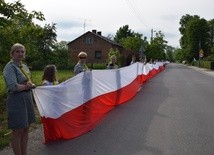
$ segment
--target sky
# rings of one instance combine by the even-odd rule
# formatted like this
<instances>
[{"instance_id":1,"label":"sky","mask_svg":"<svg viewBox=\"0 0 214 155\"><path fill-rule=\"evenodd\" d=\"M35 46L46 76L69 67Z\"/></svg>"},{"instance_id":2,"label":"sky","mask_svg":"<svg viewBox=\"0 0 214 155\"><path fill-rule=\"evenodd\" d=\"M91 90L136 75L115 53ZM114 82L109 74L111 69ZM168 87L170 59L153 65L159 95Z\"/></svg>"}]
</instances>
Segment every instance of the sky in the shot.
<instances>
[{"instance_id":1,"label":"sky","mask_svg":"<svg viewBox=\"0 0 214 155\"><path fill-rule=\"evenodd\" d=\"M187 14L192 15L197 15L207 20L214 19L214 13L213 8L214 4L214 0L74 0L21 0L21 2L29 12L34 11L40 11L43 13L46 20L42 22L34 21L41 25L56 23L57 41L72 41L86 32L94 30L101 31L103 36L114 36L119 28L129 24L129 29L146 37L150 40L151 36L151 29L155 32L161 31L165 37L164 39L168 41L168 45L175 47L179 47L179 40L181 36L179 30L180 25L179 22L182 17ZM15 0L4 0L11 3Z\"/></svg>"}]
</instances>

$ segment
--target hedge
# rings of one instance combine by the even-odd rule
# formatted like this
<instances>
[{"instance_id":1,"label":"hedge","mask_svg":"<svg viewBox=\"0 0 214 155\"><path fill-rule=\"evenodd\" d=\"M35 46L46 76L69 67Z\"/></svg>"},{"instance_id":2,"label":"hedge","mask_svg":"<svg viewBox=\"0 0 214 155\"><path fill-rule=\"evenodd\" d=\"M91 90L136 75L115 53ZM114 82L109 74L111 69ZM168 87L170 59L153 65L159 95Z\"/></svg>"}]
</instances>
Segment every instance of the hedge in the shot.
<instances>
[{"instance_id":1,"label":"hedge","mask_svg":"<svg viewBox=\"0 0 214 155\"><path fill-rule=\"evenodd\" d=\"M195 66L208 69L213 70L214 70L214 61L207 61L201 60L199 61L198 59L197 61L193 61L192 65Z\"/></svg>"}]
</instances>

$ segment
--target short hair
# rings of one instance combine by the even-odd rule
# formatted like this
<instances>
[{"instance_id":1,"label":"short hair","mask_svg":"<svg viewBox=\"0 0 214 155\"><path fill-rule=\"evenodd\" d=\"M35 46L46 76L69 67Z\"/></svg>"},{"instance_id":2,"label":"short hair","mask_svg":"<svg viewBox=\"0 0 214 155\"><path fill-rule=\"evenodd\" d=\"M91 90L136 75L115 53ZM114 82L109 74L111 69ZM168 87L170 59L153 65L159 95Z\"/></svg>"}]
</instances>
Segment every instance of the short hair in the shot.
<instances>
[{"instance_id":1,"label":"short hair","mask_svg":"<svg viewBox=\"0 0 214 155\"><path fill-rule=\"evenodd\" d=\"M82 56L83 56L87 57L87 53L85 52L81 52L78 54L78 58Z\"/></svg>"},{"instance_id":2,"label":"short hair","mask_svg":"<svg viewBox=\"0 0 214 155\"><path fill-rule=\"evenodd\" d=\"M15 43L11 48L10 53L10 57L12 57L12 54L19 49L22 48L25 53L26 51L25 46L19 43Z\"/></svg>"}]
</instances>

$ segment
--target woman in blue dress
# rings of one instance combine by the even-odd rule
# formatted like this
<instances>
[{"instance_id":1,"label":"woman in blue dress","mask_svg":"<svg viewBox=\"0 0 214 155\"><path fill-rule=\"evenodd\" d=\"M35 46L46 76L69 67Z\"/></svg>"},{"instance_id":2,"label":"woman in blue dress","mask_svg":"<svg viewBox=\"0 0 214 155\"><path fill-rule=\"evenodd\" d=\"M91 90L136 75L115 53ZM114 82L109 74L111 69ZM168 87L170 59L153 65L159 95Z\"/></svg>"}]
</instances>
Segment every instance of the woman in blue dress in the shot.
<instances>
[{"instance_id":1,"label":"woman in blue dress","mask_svg":"<svg viewBox=\"0 0 214 155\"><path fill-rule=\"evenodd\" d=\"M11 61L7 63L3 71L3 75L6 83L7 89L7 104L8 124L8 128L12 130L12 136L11 143L13 151L15 155L26 155L27 153L28 132L30 124L34 122L35 122L35 117L32 92L31 91L32 88L35 88L35 85L31 82L30 77L30 72L28 67L24 64L22 62L25 57L26 51L25 47L21 44L17 43L11 47L10 55L11 57Z\"/></svg>"}]
</instances>

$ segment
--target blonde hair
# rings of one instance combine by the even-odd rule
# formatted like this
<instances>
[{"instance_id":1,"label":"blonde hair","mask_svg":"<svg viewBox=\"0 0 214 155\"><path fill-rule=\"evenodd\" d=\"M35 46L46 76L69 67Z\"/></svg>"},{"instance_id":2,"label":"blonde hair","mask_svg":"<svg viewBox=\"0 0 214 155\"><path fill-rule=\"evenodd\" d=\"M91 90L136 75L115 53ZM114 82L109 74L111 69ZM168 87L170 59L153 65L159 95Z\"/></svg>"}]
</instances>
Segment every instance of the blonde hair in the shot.
<instances>
[{"instance_id":1,"label":"blonde hair","mask_svg":"<svg viewBox=\"0 0 214 155\"><path fill-rule=\"evenodd\" d=\"M16 51L21 48L21 50L22 48L25 53L26 51L25 46L19 43L15 43L11 48L10 53L10 57L12 57L12 54Z\"/></svg>"},{"instance_id":2,"label":"blonde hair","mask_svg":"<svg viewBox=\"0 0 214 155\"><path fill-rule=\"evenodd\" d=\"M114 59L112 58L117 59L116 55L113 55L109 58Z\"/></svg>"},{"instance_id":3,"label":"blonde hair","mask_svg":"<svg viewBox=\"0 0 214 155\"><path fill-rule=\"evenodd\" d=\"M81 52L78 54L78 58L82 56L83 56L87 57L87 53L85 52Z\"/></svg>"}]
</instances>

